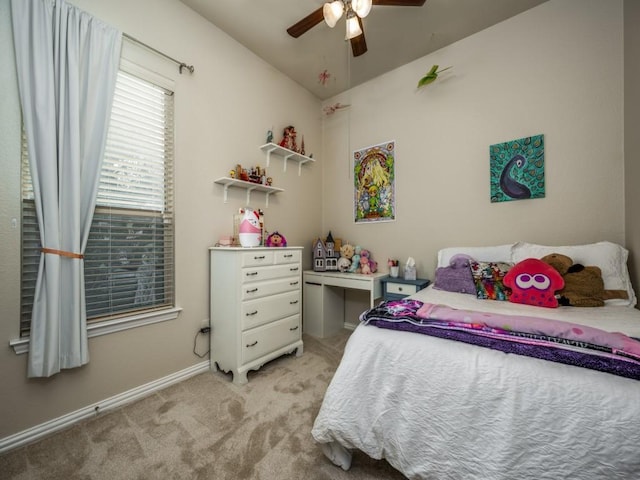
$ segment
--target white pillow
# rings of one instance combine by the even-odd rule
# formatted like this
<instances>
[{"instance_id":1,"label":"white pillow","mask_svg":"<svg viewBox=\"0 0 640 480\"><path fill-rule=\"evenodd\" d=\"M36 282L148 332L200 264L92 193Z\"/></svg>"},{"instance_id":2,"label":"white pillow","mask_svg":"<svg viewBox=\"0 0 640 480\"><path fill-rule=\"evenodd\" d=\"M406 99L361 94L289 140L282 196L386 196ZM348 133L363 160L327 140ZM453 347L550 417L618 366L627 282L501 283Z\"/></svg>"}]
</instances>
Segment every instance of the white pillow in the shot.
<instances>
[{"instance_id":1,"label":"white pillow","mask_svg":"<svg viewBox=\"0 0 640 480\"><path fill-rule=\"evenodd\" d=\"M601 268L605 289L626 290L628 294L628 299L613 299L605 301L607 305L620 305L632 307L636 305L636 297L630 279L627 267L628 250L614 243L604 241L591 244L568 246L549 246L520 242L513 245L512 250L512 262L516 263L527 258L540 258L552 253L558 253L569 256L575 263L587 266L596 266Z\"/></svg>"},{"instance_id":2,"label":"white pillow","mask_svg":"<svg viewBox=\"0 0 640 480\"><path fill-rule=\"evenodd\" d=\"M481 247L448 247L438 251L437 262L437 267L447 267L452 256L459 254L466 254L478 261L495 262L511 262L512 248L515 244L505 244L505 245Z\"/></svg>"}]
</instances>

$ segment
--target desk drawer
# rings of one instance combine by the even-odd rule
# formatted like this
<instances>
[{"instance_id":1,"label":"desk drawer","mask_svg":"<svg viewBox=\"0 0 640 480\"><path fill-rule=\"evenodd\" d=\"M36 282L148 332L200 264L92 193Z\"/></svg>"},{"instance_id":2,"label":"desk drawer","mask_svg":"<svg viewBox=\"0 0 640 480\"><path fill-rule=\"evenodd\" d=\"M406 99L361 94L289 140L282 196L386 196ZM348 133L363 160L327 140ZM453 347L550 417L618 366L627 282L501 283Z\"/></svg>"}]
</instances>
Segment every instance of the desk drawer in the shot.
<instances>
[{"instance_id":1,"label":"desk drawer","mask_svg":"<svg viewBox=\"0 0 640 480\"><path fill-rule=\"evenodd\" d=\"M280 348L298 341L301 337L300 318L299 314L288 318L252 329L242 334L242 363L247 363Z\"/></svg>"},{"instance_id":2,"label":"desk drawer","mask_svg":"<svg viewBox=\"0 0 640 480\"><path fill-rule=\"evenodd\" d=\"M386 289L387 293L405 295L410 295L419 291L418 286L416 285L390 282L386 282Z\"/></svg>"},{"instance_id":3,"label":"desk drawer","mask_svg":"<svg viewBox=\"0 0 640 480\"><path fill-rule=\"evenodd\" d=\"M373 282L373 277L361 276L358 278L350 278L345 275L345 277L336 276L329 279L324 279L317 283L319 283L331 286L354 289L365 290L371 290ZM315 278L311 275L305 276L305 281L315 282Z\"/></svg>"}]
</instances>

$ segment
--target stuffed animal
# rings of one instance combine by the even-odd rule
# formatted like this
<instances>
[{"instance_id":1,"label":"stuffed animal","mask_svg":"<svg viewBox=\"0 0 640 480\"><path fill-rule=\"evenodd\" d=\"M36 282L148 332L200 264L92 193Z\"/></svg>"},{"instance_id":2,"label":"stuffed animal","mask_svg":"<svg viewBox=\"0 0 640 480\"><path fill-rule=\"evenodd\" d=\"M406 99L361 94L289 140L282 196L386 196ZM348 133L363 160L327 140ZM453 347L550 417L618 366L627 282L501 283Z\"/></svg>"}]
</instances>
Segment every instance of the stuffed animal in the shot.
<instances>
[{"instance_id":1,"label":"stuffed animal","mask_svg":"<svg viewBox=\"0 0 640 480\"><path fill-rule=\"evenodd\" d=\"M340 248L340 253L341 257L343 257L349 260L353 257L354 252L354 248L351 244L347 243L344 243Z\"/></svg>"},{"instance_id":2,"label":"stuffed animal","mask_svg":"<svg viewBox=\"0 0 640 480\"><path fill-rule=\"evenodd\" d=\"M540 259L550 265L562 275L565 285L563 289L558 292L560 305L582 307L595 307L604 306L605 300L616 298L628 298L627 292L623 290L605 290L600 268L596 266L584 266L580 264L574 264L572 259L568 256L557 253L552 253Z\"/></svg>"},{"instance_id":3,"label":"stuffed animal","mask_svg":"<svg viewBox=\"0 0 640 480\"><path fill-rule=\"evenodd\" d=\"M354 254L354 248L350 243L345 243L339 249L340 253L340 257L338 260L338 270L343 273L348 272L351 266L352 262L352 258Z\"/></svg>"},{"instance_id":4,"label":"stuffed animal","mask_svg":"<svg viewBox=\"0 0 640 480\"><path fill-rule=\"evenodd\" d=\"M372 259L369 251L365 249L360 249L360 273L367 274L371 274L377 272L377 263Z\"/></svg>"},{"instance_id":5,"label":"stuffed animal","mask_svg":"<svg viewBox=\"0 0 640 480\"><path fill-rule=\"evenodd\" d=\"M371 273L375 273L377 270L377 261L373 260L370 257L369 260L369 264L371 271Z\"/></svg>"},{"instance_id":6,"label":"stuffed animal","mask_svg":"<svg viewBox=\"0 0 640 480\"><path fill-rule=\"evenodd\" d=\"M271 247L286 247L287 243L286 239L283 235L276 231L268 235L264 246Z\"/></svg>"},{"instance_id":7,"label":"stuffed animal","mask_svg":"<svg viewBox=\"0 0 640 480\"><path fill-rule=\"evenodd\" d=\"M435 280L433 288L441 290L470 294L476 295L476 288L470 268L470 263L473 259L469 255L463 254L457 254L452 256L447 267L437 267L435 273Z\"/></svg>"},{"instance_id":8,"label":"stuffed animal","mask_svg":"<svg viewBox=\"0 0 640 480\"><path fill-rule=\"evenodd\" d=\"M558 307L559 303L555 293L564 287L564 280L560 273L553 267L549 264L537 258L527 258L515 264L505 275L503 281L505 286L512 290L509 299L510 302L552 308Z\"/></svg>"},{"instance_id":9,"label":"stuffed animal","mask_svg":"<svg viewBox=\"0 0 640 480\"><path fill-rule=\"evenodd\" d=\"M369 264L368 258L364 256L360 256L360 273L365 274L372 274Z\"/></svg>"},{"instance_id":10,"label":"stuffed animal","mask_svg":"<svg viewBox=\"0 0 640 480\"><path fill-rule=\"evenodd\" d=\"M352 262L350 267L348 270L349 273L359 273L358 271L360 267L360 256L361 250L362 250L360 246L356 246L354 249L354 253L351 259Z\"/></svg>"},{"instance_id":11,"label":"stuffed animal","mask_svg":"<svg viewBox=\"0 0 640 480\"><path fill-rule=\"evenodd\" d=\"M337 267L339 272L345 273L348 271L351 265L351 260L345 257L340 257L337 262Z\"/></svg>"}]
</instances>

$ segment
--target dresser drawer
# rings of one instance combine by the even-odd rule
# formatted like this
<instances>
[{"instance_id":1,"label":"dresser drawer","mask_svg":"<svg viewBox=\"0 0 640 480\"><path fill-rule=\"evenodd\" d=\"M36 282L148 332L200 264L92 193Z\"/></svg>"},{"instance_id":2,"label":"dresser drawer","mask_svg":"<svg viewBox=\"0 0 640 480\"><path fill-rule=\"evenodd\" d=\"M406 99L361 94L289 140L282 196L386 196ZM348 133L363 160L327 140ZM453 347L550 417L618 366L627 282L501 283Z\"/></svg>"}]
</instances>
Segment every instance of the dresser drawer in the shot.
<instances>
[{"instance_id":1,"label":"dresser drawer","mask_svg":"<svg viewBox=\"0 0 640 480\"><path fill-rule=\"evenodd\" d=\"M300 294L300 290L290 292L271 296L259 299L243 302L241 306L241 325L243 331L275 320L299 313L301 307Z\"/></svg>"},{"instance_id":2,"label":"dresser drawer","mask_svg":"<svg viewBox=\"0 0 640 480\"><path fill-rule=\"evenodd\" d=\"M419 287L417 285L400 283L388 282L386 284L386 289L387 293L406 295L410 295L419 291Z\"/></svg>"},{"instance_id":3,"label":"dresser drawer","mask_svg":"<svg viewBox=\"0 0 640 480\"><path fill-rule=\"evenodd\" d=\"M243 332L242 337L242 362L247 363L280 348L295 342L301 338L300 317L298 314L284 319Z\"/></svg>"},{"instance_id":4,"label":"dresser drawer","mask_svg":"<svg viewBox=\"0 0 640 480\"><path fill-rule=\"evenodd\" d=\"M260 250L259 251L247 252L241 254L241 266L244 267L252 266L271 265L274 263L274 252L270 251Z\"/></svg>"},{"instance_id":5,"label":"dresser drawer","mask_svg":"<svg viewBox=\"0 0 640 480\"><path fill-rule=\"evenodd\" d=\"M242 283L252 282L300 275L300 268L299 264L291 264L287 265L279 265L263 267L251 267L242 269Z\"/></svg>"},{"instance_id":6,"label":"dresser drawer","mask_svg":"<svg viewBox=\"0 0 640 480\"><path fill-rule=\"evenodd\" d=\"M290 251L282 250L277 250L274 252L275 258L275 263L279 264L290 263L300 263L301 259L301 250L288 250Z\"/></svg>"},{"instance_id":7,"label":"dresser drawer","mask_svg":"<svg viewBox=\"0 0 640 480\"><path fill-rule=\"evenodd\" d=\"M289 277L283 279L273 280L262 282L246 283L242 285L241 301L245 301L295 290L299 290L301 285L301 281L299 277Z\"/></svg>"}]
</instances>

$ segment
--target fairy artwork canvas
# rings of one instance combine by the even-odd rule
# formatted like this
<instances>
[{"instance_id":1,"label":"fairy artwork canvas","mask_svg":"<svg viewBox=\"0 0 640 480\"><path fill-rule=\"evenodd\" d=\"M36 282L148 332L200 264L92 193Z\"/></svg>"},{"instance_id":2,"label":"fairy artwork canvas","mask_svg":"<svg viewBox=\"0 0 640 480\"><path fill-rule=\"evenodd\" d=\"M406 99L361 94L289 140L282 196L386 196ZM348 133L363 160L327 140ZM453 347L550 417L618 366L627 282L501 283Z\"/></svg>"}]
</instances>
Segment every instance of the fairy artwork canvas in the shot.
<instances>
[{"instance_id":1,"label":"fairy artwork canvas","mask_svg":"<svg viewBox=\"0 0 640 480\"><path fill-rule=\"evenodd\" d=\"M356 223L391 221L395 220L396 213L395 208L395 141L390 141L358 150L353 152L354 168L354 219Z\"/></svg>"}]
</instances>

